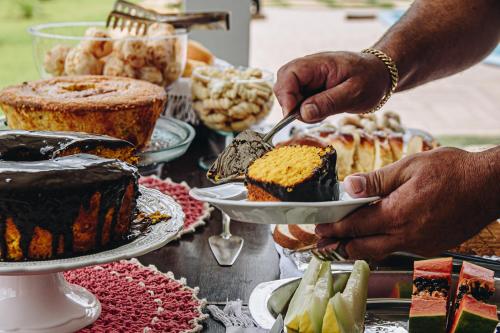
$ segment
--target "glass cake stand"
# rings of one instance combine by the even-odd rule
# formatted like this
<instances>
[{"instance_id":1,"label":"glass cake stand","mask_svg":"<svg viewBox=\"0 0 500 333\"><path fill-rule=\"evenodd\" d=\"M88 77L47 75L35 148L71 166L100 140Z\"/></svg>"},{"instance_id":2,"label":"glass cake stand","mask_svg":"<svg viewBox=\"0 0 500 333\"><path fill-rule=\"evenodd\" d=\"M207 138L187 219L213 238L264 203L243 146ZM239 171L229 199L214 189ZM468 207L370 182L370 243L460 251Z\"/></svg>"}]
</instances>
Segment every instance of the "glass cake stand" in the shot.
<instances>
[{"instance_id":1,"label":"glass cake stand","mask_svg":"<svg viewBox=\"0 0 500 333\"><path fill-rule=\"evenodd\" d=\"M0 262L0 332L46 333L73 332L92 324L99 316L101 312L101 306L99 301L94 295L84 288L67 282L62 273L67 270L99 264L107 263L138 256L148 253L165 245L176 238L183 225L184 215L181 206L170 197L157 191L140 186L141 195L137 202L139 210L146 213L152 213L156 211L170 215L171 219L152 225L149 232L137 238L131 242L116 248L92 254L70 258L42 261L10 262Z\"/></svg>"}]
</instances>

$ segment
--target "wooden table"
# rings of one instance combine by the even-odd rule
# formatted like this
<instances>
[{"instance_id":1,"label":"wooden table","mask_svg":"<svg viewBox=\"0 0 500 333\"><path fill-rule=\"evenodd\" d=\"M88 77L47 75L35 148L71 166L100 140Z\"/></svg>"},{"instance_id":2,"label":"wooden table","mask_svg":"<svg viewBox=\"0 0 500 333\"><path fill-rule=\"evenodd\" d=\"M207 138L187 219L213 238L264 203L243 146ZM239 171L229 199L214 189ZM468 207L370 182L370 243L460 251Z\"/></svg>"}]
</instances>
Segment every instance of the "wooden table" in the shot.
<instances>
[{"instance_id":1,"label":"wooden table","mask_svg":"<svg viewBox=\"0 0 500 333\"><path fill-rule=\"evenodd\" d=\"M238 259L232 267L222 267L218 265L209 247L208 237L221 233L221 213L215 209L206 226L200 228L193 234L184 235L181 240L173 242L162 248L139 258L144 265L153 264L160 270L164 272L171 271L175 274L176 278L185 277L189 286L200 288L199 298L206 298L208 304L214 304L222 306L229 300L241 299L246 304L254 287L261 282L279 279L279 258L274 246L269 226L234 222L230 225L232 233L242 237L245 241L243 248ZM205 152L209 151L210 144L219 148L223 139L215 143L201 137L197 137L186 154L180 158L165 165L161 168L161 178L169 177L176 182L185 181L192 187L209 185L204 172L197 165L198 158ZM209 318L204 324L206 332L225 332L224 326Z\"/></svg>"}]
</instances>

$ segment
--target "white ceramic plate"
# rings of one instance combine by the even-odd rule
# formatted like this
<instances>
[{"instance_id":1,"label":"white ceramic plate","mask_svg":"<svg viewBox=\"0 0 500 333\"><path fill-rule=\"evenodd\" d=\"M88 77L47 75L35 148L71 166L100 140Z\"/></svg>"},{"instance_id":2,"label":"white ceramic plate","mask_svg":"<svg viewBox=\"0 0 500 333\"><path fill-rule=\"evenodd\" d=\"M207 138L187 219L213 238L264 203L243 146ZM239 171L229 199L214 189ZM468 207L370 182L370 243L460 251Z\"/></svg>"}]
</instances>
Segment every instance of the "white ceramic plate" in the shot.
<instances>
[{"instance_id":1,"label":"white ceramic plate","mask_svg":"<svg viewBox=\"0 0 500 333\"><path fill-rule=\"evenodd\" d=\"M0 275L24 275L59 272L80 267L106 263L139 256L148 253L165 245L176 238L183 225L184 219L184 214L180 205L172 198L156 190L140 186L140 191L142 195L138 198L137 203L139 210L146 213L152 213L156 211L170 215L171 219L165 222L161 222L151 226L151 230L143 235L138 237L132 241L119 247L101 252L76 257L41 261L7 262L0 262Z\"/></svg>"},{"instance_id":2,"label":"white ceramic plate","mask_svg":"<svg viewBox=\"0 0 500 333\"><path fill-rule=\"evenodd\" d=\"M340 201L314 202L262 202L248 201L246 187L241 183L230 183L222 185L206 188L194 188L190 191L190 195L196 199L202 201L207 202L218 208L230 216L230 218L239 221L244 222L264 224L317 224L337 222L356 209L362 206L379 199L379 197L373 197L353 199L345 192L341 182L340 191Z\"/></svg>"}]
</instances>

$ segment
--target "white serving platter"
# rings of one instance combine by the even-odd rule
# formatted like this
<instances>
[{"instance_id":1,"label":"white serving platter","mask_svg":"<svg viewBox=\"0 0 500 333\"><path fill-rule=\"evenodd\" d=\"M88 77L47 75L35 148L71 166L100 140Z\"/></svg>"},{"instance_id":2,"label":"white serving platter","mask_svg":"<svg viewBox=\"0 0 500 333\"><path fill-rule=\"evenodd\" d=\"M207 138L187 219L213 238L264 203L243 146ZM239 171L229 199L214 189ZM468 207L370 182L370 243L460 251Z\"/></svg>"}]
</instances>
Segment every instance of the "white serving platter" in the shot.
<instances>
[{"instance_id":1,"label":"white serving platter","mask_svg":"<svg viewBox=\"0 0 500 333\"><path fill-rule=\"evenodd\" d=\"M230 183L206 188L194 188L190 191L190 195L198 200L206 202L218 208L230 216L231 219L243 222L265 224L319 224L337 222L353 211L365 205L380 199L380 197L357 198L353 199L345 192L341 182L340 187L340 199L337 201L313 202L259 202L247 200L247 192L243 183Z\"/></svg>"}]
</instances>

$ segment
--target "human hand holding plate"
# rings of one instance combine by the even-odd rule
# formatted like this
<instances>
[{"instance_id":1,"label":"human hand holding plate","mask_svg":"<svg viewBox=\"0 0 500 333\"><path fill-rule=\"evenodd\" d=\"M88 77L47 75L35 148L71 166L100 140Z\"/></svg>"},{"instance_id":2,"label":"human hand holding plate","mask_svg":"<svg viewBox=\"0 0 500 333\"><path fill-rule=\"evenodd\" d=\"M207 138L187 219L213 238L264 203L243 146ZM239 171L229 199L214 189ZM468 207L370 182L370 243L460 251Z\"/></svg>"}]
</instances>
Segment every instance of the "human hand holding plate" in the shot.
<instances>
[{"instance_id":1,"label":"human hand holding plate","mask_svg":"<svg viewBox=\"0 0 500 333\"><path fill-rule=\"evenodd\" d=\"M321 238L354 238L346 244L345 249L350 258L367 258L380 259L395 251L407 251L426 256L430 256L454 247L474 235L498 216L498 184L492 181L498 177L498 169L491 167L493 161L498 160L500 149L499 147L480 153L470 153L462 150L450 148L441 148L407 157L395 163L370 173L353 175L346 178L344 185L346 192L356 198L378 195L383 199L359 209L337 223L318 225L316 231Z\"/></svg>"}]
</instances>

